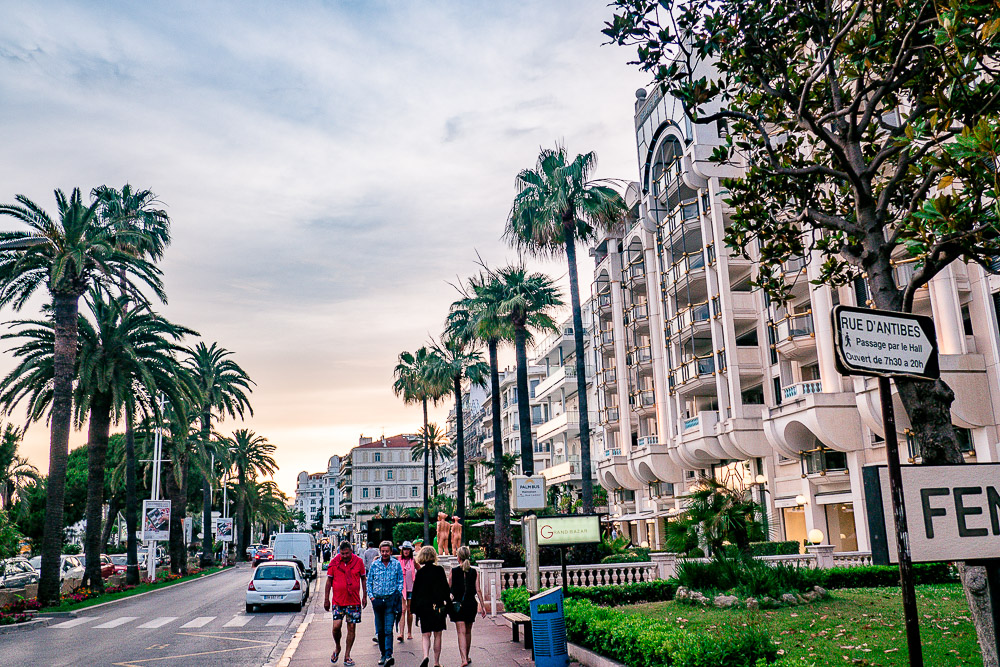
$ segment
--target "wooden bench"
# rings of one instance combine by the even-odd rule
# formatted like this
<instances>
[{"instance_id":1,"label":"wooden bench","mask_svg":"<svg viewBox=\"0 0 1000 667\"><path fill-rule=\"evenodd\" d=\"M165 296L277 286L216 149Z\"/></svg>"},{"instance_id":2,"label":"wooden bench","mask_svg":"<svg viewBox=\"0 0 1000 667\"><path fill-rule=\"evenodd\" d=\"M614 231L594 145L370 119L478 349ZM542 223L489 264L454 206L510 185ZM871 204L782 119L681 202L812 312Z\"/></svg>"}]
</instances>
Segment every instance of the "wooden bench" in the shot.
<instances>
[{"instance_id":1,"label":"wooden bench","mask_svg":"<svg viewBox=\"0 0 1000 667\"><path fill-rule=\"evenodd\" d=\"M525 649L532 650L533 646L531 627L531 618L526 615L518 613L505 613L501 616L512 625L512 642L520 642L519 633L519 629L522 624L525 628Z\"/></svg>"}]
</instances>

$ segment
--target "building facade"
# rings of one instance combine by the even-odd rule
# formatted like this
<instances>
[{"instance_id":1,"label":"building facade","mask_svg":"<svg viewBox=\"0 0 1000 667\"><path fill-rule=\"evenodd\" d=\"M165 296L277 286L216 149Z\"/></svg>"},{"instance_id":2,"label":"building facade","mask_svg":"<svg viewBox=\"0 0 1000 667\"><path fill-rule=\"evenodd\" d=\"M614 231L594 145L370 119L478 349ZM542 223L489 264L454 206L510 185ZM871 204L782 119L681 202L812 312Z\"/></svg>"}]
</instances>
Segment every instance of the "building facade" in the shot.
<instances>
[{"instance_id":1,"label":"building facade","mask_svg":"<svg viewBox=\"0 0 1000 667\"><path fill-rule=\"evenodd\" d=\"M304 523L300 524L300 528L309 528L315 521L318 513L322 510L322 522L325 531L333 530L342 526L344 513L341 501L342 496L340 479L342 463L341 457L334 455L328 459L327 471L322 473L300 472L297 478L296 490L293 509L302 511L306 519Z\"/></svg>"},{"instance_id":2,"label":"building facade","mask_svg":"<svg viewBox=\"0 0 1000 667\"><path fill-rule=\"evenodd\" d=\"M344 512L354 517L356 524L385 506L422 507L423 499L423 462L411 460L411 447L420 440L417 435L403 434L374 440L362 436L357 446L344 456L341 466L341 488L344 498Z\"/></svg>"}]
</instances>

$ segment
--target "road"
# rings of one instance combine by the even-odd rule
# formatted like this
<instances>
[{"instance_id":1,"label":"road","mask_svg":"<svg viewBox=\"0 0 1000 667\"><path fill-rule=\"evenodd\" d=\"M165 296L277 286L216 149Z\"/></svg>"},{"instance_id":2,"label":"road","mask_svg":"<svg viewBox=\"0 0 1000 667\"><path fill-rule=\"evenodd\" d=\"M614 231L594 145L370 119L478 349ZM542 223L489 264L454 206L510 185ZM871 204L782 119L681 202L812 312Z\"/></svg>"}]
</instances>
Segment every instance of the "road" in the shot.
<instances>
[{"instance_id":1,"label":"road","mask_svg":"<svg viewBox=\"0 0 1000 667\"><path fill-rule=\"evenodd\" d=\"M55 666L70 665L133 667L157 666L176 667L183 665L259 667L277 662L305 614L286 606L246 615L244 594L251 572L249 566L243 565L209 577L171 586L150 594L79 612L79 617L27 632L5 635L0 640L2 664Z\"/></svg>"}]
</instances>

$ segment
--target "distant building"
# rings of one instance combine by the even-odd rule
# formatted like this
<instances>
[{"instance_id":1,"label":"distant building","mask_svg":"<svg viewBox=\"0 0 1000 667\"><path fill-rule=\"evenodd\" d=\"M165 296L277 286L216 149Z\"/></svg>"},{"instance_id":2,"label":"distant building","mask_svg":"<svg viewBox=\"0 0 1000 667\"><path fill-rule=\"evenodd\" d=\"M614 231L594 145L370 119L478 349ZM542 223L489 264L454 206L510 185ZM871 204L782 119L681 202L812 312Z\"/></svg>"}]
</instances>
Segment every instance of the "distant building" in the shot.
<instances>
[{"instance_id":1,"label":"distant building","mask_svg":"<svg viewBox=\"0 0 1000 667\"><path fill-rule=\"evenodd\" d=\"M335 455L328 458L327 472L311 473L305 471L298 473L294 509L302 511L306 521L298 526L303 529L309 529L316 520L317 513L321 510L324 530L329 531L339 527L345 523L342 519L338 521L345 513L341 500L340 478L342 465L340 456Z\"/></svg>"},{"instance_id":2,"label":"distant building","mask_svg":"<svg viewBox=\"0 0 1000 667\"><path fill-rule=\"evenodd\" d=\"M340 469L340 487L344 497L343 512L352 515L358 524L384 506L422 507L423 470L421 461L412 461L411 456L411 446L420 439L415 434L402 434L375 440L361 436L359 444L343 457Z\"/></svg>"}]
</instances>

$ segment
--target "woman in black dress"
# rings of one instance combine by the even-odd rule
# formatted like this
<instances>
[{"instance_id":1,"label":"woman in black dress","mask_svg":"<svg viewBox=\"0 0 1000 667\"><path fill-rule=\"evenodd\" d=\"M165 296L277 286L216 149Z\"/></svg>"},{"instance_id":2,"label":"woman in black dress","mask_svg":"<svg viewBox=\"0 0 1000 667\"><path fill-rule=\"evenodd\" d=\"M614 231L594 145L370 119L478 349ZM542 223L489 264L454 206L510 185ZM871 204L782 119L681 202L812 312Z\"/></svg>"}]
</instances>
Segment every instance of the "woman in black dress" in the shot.
<instances>
[{"instance_id":1,"label":"woman in black dress","mask_svg":"<svg viewBox=\"0 0 1000 667\"><path fill-rule=\"evenodd\" d=\"M470 560L471 554L468 546L461 546L456 553L460 566L452 569L451 574L451 593L453 601L452 618L456 625L458 636L458 642L462 667L466 667L471 661L469 655L472 639L472 631L477 611L477 594L480 601L483 599L478 577L478 571L472 567ZM485 618L485 603L479 610Z\"/></svg>"},{"instance_id":2,"label":"woman in black dress","mask_svg":"<svg viewBox=\"0 0 1000 667\"><path fill-rule=\"evenodd\" d=\"M437 554L433 547L425 546L418 553L415 558L420 567L414 578L411 603L411 608L416 617L422 633L423 661L420 667L428 667L432 635L435 667L440 667L440 657L442 646L442 633L446 627L446 619L450 602L450 591L446 575L443 568L437 564Z\"/></svg>"}]
</instances>

